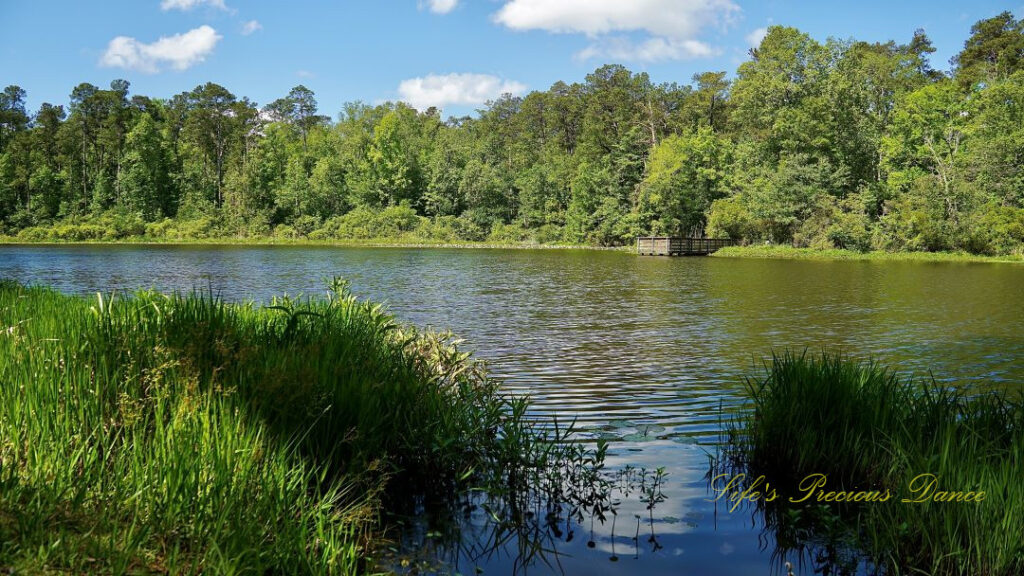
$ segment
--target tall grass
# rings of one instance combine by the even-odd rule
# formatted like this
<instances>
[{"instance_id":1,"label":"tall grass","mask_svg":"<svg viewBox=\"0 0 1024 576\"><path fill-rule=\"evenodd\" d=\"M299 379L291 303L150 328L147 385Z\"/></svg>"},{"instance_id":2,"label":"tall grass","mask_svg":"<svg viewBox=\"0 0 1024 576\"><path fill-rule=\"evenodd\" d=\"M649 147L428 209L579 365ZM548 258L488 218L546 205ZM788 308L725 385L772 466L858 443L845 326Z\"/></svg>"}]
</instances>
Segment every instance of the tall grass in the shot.
<instances>
[{"instance_id":1,"label":"tall grass","mask_svg":"<svg viewBox=\"0 0 1024 576\"><path fill-rule=\"evenodd\" d=\"M419 332L403 326L374 304L358 301L336 280L326 300L278 298L269 306L225 303L207 293L168 296L145 291L128 298L99 296L93 301L0 281L0 567L22 572L126 573L284 573L347 574L367 569L366 530L375 519L380 495L387 481L408 490L446 490L489 472L532 467L546 448L545 434L524 421L524 401L507 399L450 336Z\"/></svg>"},{"instance_id":2,"label":"tall grass","mask_svg":"<svg viewBox=\"0 0 1024 576\"><path fill-rule=\"evenodd\" d=\"M1024 426L1024 406L1019 397L951 389L932 382L920 384L905 380L876 364L855 362L833 354L814 355L789 353L774 356L764 375L746 382L752 409L729 427L728 462L734 470L754 477L763 474L781 495L800 497L799 482L811 473L827 474L829 490L891 490L893 497L884 503L794 505L785 498L762 504L768 525L774 528L782 546L798 546L804 540L827 542L832 558L844 556L835 550L836 541L863 552L873 563L894 574L941 574L1012 575L1024 573ZM940 491L985 491L986 499L979 503L936 502L918 503L901 501L919 499L923 492L910 490L915 475L936 474Z\"/></svg>"}]
</instances>

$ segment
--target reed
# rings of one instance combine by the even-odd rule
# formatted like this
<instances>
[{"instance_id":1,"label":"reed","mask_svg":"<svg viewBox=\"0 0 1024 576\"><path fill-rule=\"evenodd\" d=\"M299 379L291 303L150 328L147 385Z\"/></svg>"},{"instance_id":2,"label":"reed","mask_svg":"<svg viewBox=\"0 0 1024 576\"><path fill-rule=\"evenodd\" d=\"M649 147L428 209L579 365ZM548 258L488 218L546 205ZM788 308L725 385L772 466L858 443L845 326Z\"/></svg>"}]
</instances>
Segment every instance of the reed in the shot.
<instances>
[{"instance_id":1,"label":"reed","mask_svg":"<svg viewBox=\"0 0 1024 576\"><path fill-rule=\"evenodd\" d=\"M20 572L225 574L246 573L349 574L371 569L368 539L388 487L406 491L442 491L500 476L502 470L534 469L552 451L547 432L526 421L525 401L508 399L450 335L421 332L402 325L378 306L355 299L342 281L334 281L326 299L278 298L267 307L253 303L229 304L208 293L165 295L143 291L128 297L99 295L94 301L0 281L0 567Z\"/></svg>"},{"instance_id":2,"label":"reed","mask_svg":"<svg viewBox=\"0 0 1024 576\"><path fill-rule=\"evenodd\" d=\"M728 426L729 442L724 461L735 472L745 472L752 477L763 474L784 498L758 505L781 547L800 548L809 543L818 548L818 556L849 564L852 553L892 574L948 574L1007 575L1024 573L1024 410L1020 396L942 387L933 381L920 383L903 379L877 364L852 361L835 354L812 355L789 352L774 356L762 376L747 380L751 409ZM892 498L885 502L824 504L814 499L797 506L788 497L802 498L798 483L814 472L828 475L828 491L891 490ZM918 474L933 474L938 478L937 491L985 491L985 499L979 503L919 501L926 493L910 485Z\"/></svg>"}]
</instances>

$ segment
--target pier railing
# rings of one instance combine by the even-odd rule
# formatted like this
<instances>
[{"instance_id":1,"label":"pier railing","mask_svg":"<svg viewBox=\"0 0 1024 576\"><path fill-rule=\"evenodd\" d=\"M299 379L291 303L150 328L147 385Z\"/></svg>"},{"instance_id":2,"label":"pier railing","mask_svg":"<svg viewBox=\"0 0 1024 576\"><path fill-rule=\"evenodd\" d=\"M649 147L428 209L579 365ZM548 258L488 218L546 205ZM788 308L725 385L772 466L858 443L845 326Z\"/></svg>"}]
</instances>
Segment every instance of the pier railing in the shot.
<instances>
[{"instance_id":1,"label":"pier railing","mask_svg":"<svg viewBox=\"0 0 1024 576\"><path fill-rule=\"evenodd\" d=\"M724 247L736 245L737 241L731 239L713 238L693 238L662 236L654 236L650 237L637 237L637 252L641 255L666 255L670 256L685 255L705 255L710 254Z\"/></svg>"}]
</instances>

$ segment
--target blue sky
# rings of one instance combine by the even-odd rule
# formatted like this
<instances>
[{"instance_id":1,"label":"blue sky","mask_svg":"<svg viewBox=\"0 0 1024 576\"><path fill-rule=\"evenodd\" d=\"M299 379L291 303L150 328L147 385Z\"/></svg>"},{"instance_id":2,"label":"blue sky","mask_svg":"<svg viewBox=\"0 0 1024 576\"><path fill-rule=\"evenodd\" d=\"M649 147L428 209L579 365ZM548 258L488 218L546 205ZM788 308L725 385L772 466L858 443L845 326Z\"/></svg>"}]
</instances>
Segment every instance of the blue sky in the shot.
<instances>
[{"instance_id":1,"label":"blue sky","mask_svg":"<svg viewBox=\"0 0 1024 576\"><path fill-rule=\"evenodd\" d=\"M924 28L938 49L932 60L934 68L947 69L949 58L960 50L973 22L1007 10L1024 16L1024 6L989 1L905 0L818 1L814 2L727 0L379 0L375 1L111 0L88 2L65 0L0 1L0 84L17 84L28 91L30 109L45 101L64 105L73 86L83 81L106 87L113 78L129 79L133 92L165 98L211 80L262 105L284 95L292 86L302 83L315 91L323 113L335 116L345 101L361 100L369 103L403 99L419 107L438 104L446 114L467 114L500 92L545 89L558 80L578 81L603 63L621 63L633 70L649 72L653 80L688 83L694 73L710 70L734 71L760 30L772 24L794 26L823 41L826 37L908 41L916 28Z\"/></svg>"}]
</instances>

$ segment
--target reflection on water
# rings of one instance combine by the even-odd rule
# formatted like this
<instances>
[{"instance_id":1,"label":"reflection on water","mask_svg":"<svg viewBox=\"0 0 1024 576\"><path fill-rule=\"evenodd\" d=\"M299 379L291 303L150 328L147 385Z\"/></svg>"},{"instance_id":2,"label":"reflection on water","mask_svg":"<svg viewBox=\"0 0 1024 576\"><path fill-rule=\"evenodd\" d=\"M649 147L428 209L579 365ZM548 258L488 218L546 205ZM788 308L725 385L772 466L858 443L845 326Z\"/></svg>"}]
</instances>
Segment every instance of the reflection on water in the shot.
<instances>
[{"instance_id":1,"label":"reflection on water","mask_svg":"<svg viewBox=\"0 0 1024 576\"><path fill-rule=\"evenodd\" d=\"M623 498L614 522L595 522L592 549L586 520L550 543L558 562L533 564L529 573L648 574L767 574L780 568L747 511L730 514L708 502L706 449L718 439L720 411L737 406L743 378L774 348L839 349L854 357L873 357L902 370L943 380L1019 387L1024 380L1024 266L1004 264L761 261L706 258L653 258L615 252L288 247L4 246L0 248L0 276L85 294L122 288L186 289L209 286L227 298L267 300L275 294L323 294L326 278L340 274L351 281L354 293L387 303L405 322L455 330L515 393L533 395L537 415L557 415L562 422L574 419L590 438L612 439L607 465L610 470L664 468L667 474L653 519L640 498ZM450 560L467 574L479 566L489 573L511 572L517 545L474 558L468 550L487 549L487 519L482 515L468 523L480 527L481 545L467 539ZM657 547L645 539L649 530L656 534Z\"/></svg>"}]
</instances>

